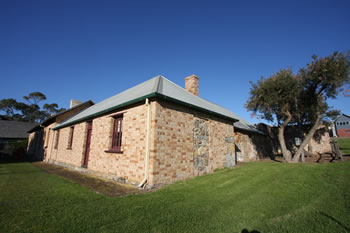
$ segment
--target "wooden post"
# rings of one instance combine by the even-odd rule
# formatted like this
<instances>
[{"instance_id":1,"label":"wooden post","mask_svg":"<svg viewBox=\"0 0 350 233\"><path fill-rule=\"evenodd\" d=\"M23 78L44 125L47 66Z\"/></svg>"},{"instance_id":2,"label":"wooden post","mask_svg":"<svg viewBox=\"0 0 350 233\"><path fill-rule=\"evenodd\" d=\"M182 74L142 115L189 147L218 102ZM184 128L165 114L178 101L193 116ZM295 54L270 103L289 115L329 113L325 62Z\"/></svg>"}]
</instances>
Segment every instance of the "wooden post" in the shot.
<instances>
[{"instance_id":1,"label":"wooden post","mask_svg":"<svg viewBox=\"0 0 350 233\"><path fill-rule=\"evenodd\" d=\"M332 137L331 139L331 143L332 151L336 156L336 158L342 160L340 161L344 161L343 158L342 154L339 149L339 147L337 141L335 137Z\"/></svg>"}]
</instances>

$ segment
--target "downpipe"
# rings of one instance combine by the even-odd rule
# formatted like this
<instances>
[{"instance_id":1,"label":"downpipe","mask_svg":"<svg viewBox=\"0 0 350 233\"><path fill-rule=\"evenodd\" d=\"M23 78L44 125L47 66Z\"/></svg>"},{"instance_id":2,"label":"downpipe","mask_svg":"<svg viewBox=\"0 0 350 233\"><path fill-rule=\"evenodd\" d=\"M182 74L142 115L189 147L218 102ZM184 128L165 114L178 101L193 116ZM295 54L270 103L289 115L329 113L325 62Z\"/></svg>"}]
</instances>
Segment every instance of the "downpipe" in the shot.
<instances>
[{"instance_id":1,"label":"downpipe","mask_svg":"<svg viewBox=\"0 0 350 233\"><path fill-rule=\"evenodd\" d=\"M147 185L148 181L149 160L150 150L150 139L151 113L151 105L148 98L147 97L145 104L147 108L147 113L146 132L146 152L145 165L144 178L138 186L138 188L142 188L145 189Z\"/></svg>"}]
</instances>

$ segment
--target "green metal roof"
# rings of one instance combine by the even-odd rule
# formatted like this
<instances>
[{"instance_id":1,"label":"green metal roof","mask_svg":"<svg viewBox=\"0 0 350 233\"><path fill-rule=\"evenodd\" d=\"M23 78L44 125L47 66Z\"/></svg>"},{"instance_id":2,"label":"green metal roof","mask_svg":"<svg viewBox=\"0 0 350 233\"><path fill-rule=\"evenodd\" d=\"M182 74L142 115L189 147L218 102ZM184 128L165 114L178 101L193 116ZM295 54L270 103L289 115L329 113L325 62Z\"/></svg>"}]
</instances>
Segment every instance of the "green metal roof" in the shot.
<instances>
[{"instance_id":1,"label":"green metal roof","mask_svg":"<svg viewBox=\"0 0 350 233\"><path fill-rule=\"evenodd\" d=\"M194 95L185 89L172 82L164 77L159 75L138 85L100 102L86 109L69 119L57 125L54 129L57 129L85 121L108 113L118 109L141 101L147 98L157 97L164 99L202 111L225 118L237 123L241 118L231 111L225 108L210 102L198 96ZM242 127L246 130L251 130L251 128L247 126L245 122L243 122L236 127Z\"/></svg>"}]
</instances>

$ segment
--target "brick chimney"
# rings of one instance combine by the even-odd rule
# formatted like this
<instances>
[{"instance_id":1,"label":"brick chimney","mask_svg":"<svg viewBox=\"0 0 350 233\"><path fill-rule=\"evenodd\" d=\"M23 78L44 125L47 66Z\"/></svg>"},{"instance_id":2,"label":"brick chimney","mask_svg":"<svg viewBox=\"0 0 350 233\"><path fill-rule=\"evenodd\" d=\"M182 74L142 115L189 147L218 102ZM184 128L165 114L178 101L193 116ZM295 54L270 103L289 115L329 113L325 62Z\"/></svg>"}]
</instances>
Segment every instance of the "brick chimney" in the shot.
<instances>
[{"instance_id":1,"label":"brick chimney","mask_svg":"<svg viewBox=\"0 0 350 233\"><path fill-rule=\"evenodd\" d=\"M189 76L185 78L185 86L186 90L187 90L193 94L197 96L199 96L199 77L197 77L197 76L193 74L194 75Z\"/></svg>"}]
</instances>

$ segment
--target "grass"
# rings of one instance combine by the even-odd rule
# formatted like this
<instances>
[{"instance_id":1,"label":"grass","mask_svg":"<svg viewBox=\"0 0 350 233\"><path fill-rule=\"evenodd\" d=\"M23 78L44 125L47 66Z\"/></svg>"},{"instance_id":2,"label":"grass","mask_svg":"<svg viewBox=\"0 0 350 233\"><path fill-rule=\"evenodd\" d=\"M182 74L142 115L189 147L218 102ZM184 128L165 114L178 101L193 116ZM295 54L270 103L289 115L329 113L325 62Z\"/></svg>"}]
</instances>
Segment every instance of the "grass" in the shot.
<instances>
[{"instance_id":1,"label":"grass","mask_svg":"<svg viewBox=\"0 0 350 233\"><path fill-rule=\"evenodd\" d=\"M73 182L45 172L29 163L12 163L0 164L0 232L156 232L262 232L324 232L350 232L350 162L322 164L288 164L273 162L262 162L258 163L249 163L233 169L224 169L208 175L170 185L155 192L141 195L133 195L120 198L113 198L95 193Z\"/></svg>"},{"instance_id":2,"label":"grass","mask_svg":"<svg viewBox=\"0 0 350 233\"><path fill-rule=\"evenodd\" d=\"M337 140L340 150L343 151L344 154L350 154L350 138L337 138Z\"/></svg>"}]
</instances>

